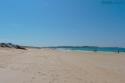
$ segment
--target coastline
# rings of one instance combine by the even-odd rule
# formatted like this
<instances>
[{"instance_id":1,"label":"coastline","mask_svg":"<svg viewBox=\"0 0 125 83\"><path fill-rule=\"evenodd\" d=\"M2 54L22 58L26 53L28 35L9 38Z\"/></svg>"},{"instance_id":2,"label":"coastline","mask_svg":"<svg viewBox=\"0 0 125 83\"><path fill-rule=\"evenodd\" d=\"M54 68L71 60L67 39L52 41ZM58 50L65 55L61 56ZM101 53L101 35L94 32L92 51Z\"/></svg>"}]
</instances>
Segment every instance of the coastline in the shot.
<instances>
[{"instance_id":1,"label":"coastline","mask_svg":"<svg viewBox=\"0 0 125 83\"><path fill-rule=\"evenodd\" d=\"M0 81L3 83L49 83L125 83L125 78L124 80L125 74L125 58L124 54L111 54L95 53L73 52L66 52L50 49L30 49L32 48L25 50L13 49L7 48L9 49L4 48L0 48Z\"/></svg>"},{"instance_id":2,"label":"coastline","mask_svg":"<svg viewBox=\"0 0 125 83\"><path fill-rule=\"evenodd\" d=\"M120 52L118 53L118 52L113 52L113 51L97 51L95 52L95 51L87 51L87 50L71 50L71 49L63 49L63 48L59 48L59 49L57 48L57 49L54 49L54 50L57 50L57 51L62 51L62 52L100 53L100 54L125 54L125 52ZM48 48L51 49L51 48ZM53 49L52 50L53 50Z\"/></svg>"}]
</instances>

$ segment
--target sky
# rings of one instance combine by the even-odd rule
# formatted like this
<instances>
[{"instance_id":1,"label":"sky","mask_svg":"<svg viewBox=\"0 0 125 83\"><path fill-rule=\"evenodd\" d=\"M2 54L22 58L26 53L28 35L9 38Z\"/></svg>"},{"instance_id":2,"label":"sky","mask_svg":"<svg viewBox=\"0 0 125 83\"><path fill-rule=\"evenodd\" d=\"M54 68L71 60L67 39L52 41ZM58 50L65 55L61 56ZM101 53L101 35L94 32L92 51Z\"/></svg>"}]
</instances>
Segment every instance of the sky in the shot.
<instances>
[{"instance_id":1,"label":"sky","mask_svg":"<svg viewBox=\"0 0 125 83\"><path fill-rule=\"evenodd\" d=\"M110 3L106 4L107 3L102 3L102 0L0 0L0 42L9 42L17 44L35 46L58 46L62 45L69 46L82 46L86 45L93 46L102 46L125 47L125 2L117 4ZM112 0L112 2L118 1L120 0Z\"/></svg>"}]
</instances>

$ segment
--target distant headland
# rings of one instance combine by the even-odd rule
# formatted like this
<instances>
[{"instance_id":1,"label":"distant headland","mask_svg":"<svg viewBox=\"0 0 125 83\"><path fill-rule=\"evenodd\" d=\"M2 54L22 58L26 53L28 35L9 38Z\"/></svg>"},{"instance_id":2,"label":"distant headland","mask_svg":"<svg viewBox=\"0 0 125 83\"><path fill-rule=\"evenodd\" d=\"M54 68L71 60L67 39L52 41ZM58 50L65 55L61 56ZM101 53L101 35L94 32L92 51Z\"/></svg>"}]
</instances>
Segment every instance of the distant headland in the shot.
<instances>
[{"instance_id":1,"label":"distant headland","mask_svg":"<svg viewBox=\"0 0 125 83\"><path fill-rule=\"evenodd\" d=\"M10 43L0 43L0 47L5 48L12 48L19 49L26 50L26 48L22 46Z\"/></svg>"}]
</instances>

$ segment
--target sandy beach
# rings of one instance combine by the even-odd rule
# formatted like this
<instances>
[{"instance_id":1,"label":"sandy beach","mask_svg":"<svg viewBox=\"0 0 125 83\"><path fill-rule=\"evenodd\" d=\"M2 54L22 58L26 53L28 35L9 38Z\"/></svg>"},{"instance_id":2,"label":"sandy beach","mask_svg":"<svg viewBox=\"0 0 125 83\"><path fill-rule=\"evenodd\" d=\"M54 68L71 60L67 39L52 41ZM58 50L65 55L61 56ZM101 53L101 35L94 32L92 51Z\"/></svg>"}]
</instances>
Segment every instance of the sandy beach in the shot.
<instances>
[{"instance_id":1,"label":"sandy beach","mask_svg":"<svg viewBox=\"0 0 125 83\"><path fill-rule=\"evenodd\" d=\"M125 83L125 54L121 54L105 53L106 54L100 53L92 53L72 52L66 52L48 49L31 49L25 50L5 48L0 48L0 83Z\"/></svg>"}]
</instances>

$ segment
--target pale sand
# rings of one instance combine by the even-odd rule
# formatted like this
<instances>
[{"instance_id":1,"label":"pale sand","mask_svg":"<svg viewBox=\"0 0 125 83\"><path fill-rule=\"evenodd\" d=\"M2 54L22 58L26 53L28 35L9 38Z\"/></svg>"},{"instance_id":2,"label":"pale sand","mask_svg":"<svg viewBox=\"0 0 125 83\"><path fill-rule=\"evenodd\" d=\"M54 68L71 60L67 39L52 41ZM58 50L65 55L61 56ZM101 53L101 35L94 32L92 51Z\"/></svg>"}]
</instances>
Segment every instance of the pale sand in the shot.
<instances>
[{"instance_id":1,"label":"pale sand","mask_svg":"<svg viewBox=\"0 0 125 83\"><path fill-rule=\"evenodd\" d=\"M10 49L6 49L0 48L0 83L125 83L125 54L112 54L92 53L88 53L70 52L63 52L54 50L46 49L34 49L22 50Z\"/></svg>"}]
</instances>

